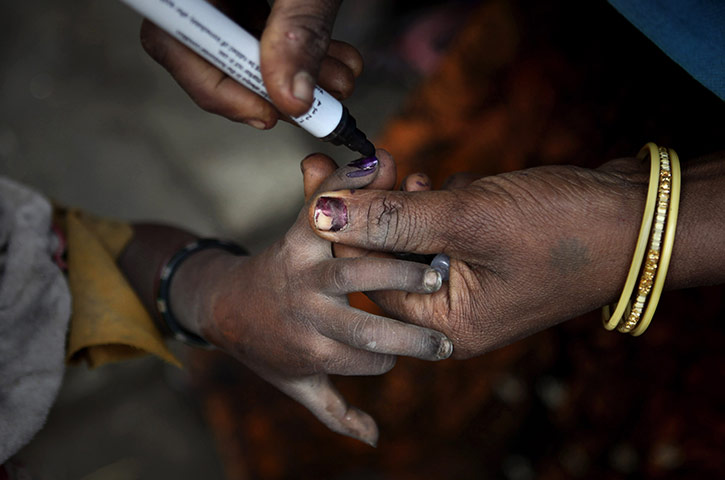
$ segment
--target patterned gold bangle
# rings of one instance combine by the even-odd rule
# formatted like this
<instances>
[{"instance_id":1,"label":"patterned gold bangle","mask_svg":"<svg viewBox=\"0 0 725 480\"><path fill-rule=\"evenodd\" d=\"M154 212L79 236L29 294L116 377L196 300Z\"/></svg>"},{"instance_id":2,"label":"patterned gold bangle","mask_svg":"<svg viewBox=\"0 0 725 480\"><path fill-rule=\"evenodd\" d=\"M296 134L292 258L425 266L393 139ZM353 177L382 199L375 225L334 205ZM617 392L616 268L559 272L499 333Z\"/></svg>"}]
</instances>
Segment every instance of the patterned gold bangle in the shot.
<instances>
[{"instance_id":1,"label":"patterned gold bangle","mask_svg":"<svg viewBox=\"0 0 725 480\"><path fill-rule=\"evenodd\" d=\"M671 163L671 189L669 207L657 274L652 287L652 291L645 310L641 320L637 326L631 333L634 336L638 336L645 332L651 321L659 301L667 274L674 245L679 209L679 204L681 189L681 171L679 159L677 154L673 149L669 149L669 155Z\"/></svg>"},{"instance_id":2,"label":"patterned gold bangle","mask_svg":"<svg viewBox=\"0 0 725 480\"><path fill-rule=\"evenodd\" d=\"M609 305L604 306L602 312L603 324L607 330L613 330L619 325L625 310L629 308L629 301L633 294L646 252L652 224L656 213L658 188L660 176L660 166L661 162L657 145L650 142L641 149L637 155L638 160L643 160L649 155L651 161L648 192L638 238L629 272L619 299L612 314Z\"/></svg>"},{"instance_id":3,"label":"patterned gold bangle","mask_svg":"<svg viewBox=\"0 0 725 480\"><path fill-rule=\"evenodd\" d=\"M640 277L636 296L628 309L626 318L621 321L617 328L621 333L627 333L633 330L639 322L645 307L645 303L652 290L653 283L659 267L663 233L667 219L671 188L672 175L669 152L665 147L658 147L660 170L658 186L657 206L655 212L654 224L652 228L644 266Z\"/></svg>"}]
</instances>

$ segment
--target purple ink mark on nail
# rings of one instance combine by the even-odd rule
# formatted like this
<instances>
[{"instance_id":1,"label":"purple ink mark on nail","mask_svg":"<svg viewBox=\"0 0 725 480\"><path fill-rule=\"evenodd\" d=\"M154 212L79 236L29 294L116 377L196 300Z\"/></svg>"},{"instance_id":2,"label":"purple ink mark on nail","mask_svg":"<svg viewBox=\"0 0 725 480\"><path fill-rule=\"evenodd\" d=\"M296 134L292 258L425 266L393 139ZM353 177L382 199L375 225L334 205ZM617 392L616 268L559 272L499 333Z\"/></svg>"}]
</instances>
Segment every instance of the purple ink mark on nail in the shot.
<instances>
[{"instance_id":1,"label":"purple ink mark on nail","mask_svg":"<svg viewBox=\"0 0 725 480\"><path fill-rule=\"evenodd\" d=\"M375 170L378 164L378 159L375 157L366 157L350 162L348 166L358 169L347 173L346 176L350 178L357 178L366 176L372 174Z\"/></svg>"},{"instance_id":2,"label":"purple ink mark on nail","mask_svg":"<svg viewBox=\"0 0 725 480\"><path fill-rule=\"evenodd\" d=\"M416 181L416 184L421 187L425 187L429 186L429 183L427 182Z\"/></svg>"},{"instance_id":3,"label":"purple ink mark on nail","mask_svg":"<svg viewBox=\"0 0 725 480\"><path fill-rule=\"evenodd\" d=\"M373 156L371 157L367 157L356 160L349 163L348 166L356 168L360 170L371 170L375 169L378 164L378 159Z\"/></svg>"},{"instance_id":4,"label":"purple ink mark on nail","mask_svg":"<svg viewBox=\"0 0 725 480\"><path fill-rule=\"evenodd\" d=\"M348 221L347 206L341 199L333 197L320 197L316 204L314 218L315 224L319 230L326 231L337 232L346 226Z\"/></svg>"},{"instance_id":5,"label":"purple ink mark on nail","mask_svg":"<svg viewBox=\"0 0 725 480\"><path fill-rule=\"evenodd\" d=\"M363 170L357 170L350 172L349 172L345 175L350 178L357 178L366 176L371 174L375 172L375 171L374 167L373 169Z\"/></svg>"}]
</instances>

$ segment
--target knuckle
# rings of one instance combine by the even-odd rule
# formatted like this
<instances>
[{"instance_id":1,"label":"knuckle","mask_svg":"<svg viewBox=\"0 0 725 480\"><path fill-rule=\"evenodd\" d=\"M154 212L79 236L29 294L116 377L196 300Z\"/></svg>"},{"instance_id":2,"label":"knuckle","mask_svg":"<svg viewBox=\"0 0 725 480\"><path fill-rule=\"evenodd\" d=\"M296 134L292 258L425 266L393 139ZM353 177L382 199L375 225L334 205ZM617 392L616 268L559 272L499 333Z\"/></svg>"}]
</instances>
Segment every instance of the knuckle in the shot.
<instances>
[{"instance_id":1,"label":"knuckle","mask_svg":"<svg viewBox=\"0 0 725 480\"><path fill-rule=\"evenodd\" d=\"M207 112L224 116L236 120L245 118L246 110L223 100L217 89L224 78L217 80L211 74L217 72L210 72L209 74L202 77L194 84L189 86L188 92L200 108Z\"/></svg>"},{"instance_id":2,"label":"knuckle","mask_svg":"<svg viewBox=\"0 0 725 480\"><path fill-rule=\"evenodd\" d=\"M307 360L306 363L314 370L327 372L331 367L331 363L335 361L335 357L331 352L330 346L323 342L312 342L307 346L306 353Z\"/></svg>"},{"instance_id":3,"label":"knuckle","mask_svg":"<svg viewBox=\"0 0 725 480\"><path fill-rule=\"evenodd\" d=\"M301 5L286 10L284 17L284 40L295 47L303 48L305 53L312 58L322 58L326 53L328 49L332 32L332 20L320 12L310 12L309 6ZM325 11L329 11L333 10L332 5L322 9ZM323 2L330 4L334 2Z\"/></svg>"},{"instance_id":4,"label":"knuckle","mask_svg":"<svg viewBox=\"0 0 725 480\"><path fill-rule=\"evenodd\" d=\"M349 265L345 262L334 262L328 271L327 280L330 287L337 291L343 290L350 282L350 270Z\"/></svg>"},{"instance_id":5,"label":"knuckle","mask_svg":"<svg viewBox=\"0 0 725 480\"><path fill-rule=\"evenodd\" d=\"M354 91L355 87L355 78L353 74L350 70L346 69L342 69L339 73L340 76L337 80L336 84L338 87L336 90L340 99L344 100L350 97Z\"/></svg>"},{"instance_id":6,"label":"knuckle","mask_svg":"<svg viewBox=\"0 0 725 480\"><path fill-rule=\"evenodd\" d=\"M492 244L491 239L499 238L506 222L502 222L492 212L493 208L490 204L476 197L471 197L468 193L461 190L450 190L453 200L445 211L445 218L456 218L456 222L449 222L439 225L440 233L445 235L451 247L459 251L469 251L473 248L481 250L481 239L488 239L487 244ZM479 250L480 254L488 253Z\"/></svg>"},{"instance_id":7,"label":"knuckle","mask_svg":"<svg viewBox=\"0 0 725 480\"><path fill-rule=\"evenodd\" d=\"M407 251L414 247L410 234L415 218L411 215L404 202L397 196L387 193L370 203L367 213L366 233L368 242L390 251Z\"/></svg>"},{"instance_id":8,"label":"knuckle","mask_svg":"<svg viewBox=\"0 0 725 480\"><path fill-rule=\"evenodd\" d=\"M193 97L196 104L203 110L210 113L220 113L219 103L215 96L209 91L205 88L201 88L195 92L194 91Z\"/></svg>"},{"instance_id":9,"label":"knuckle","mask_svg":"<svg viewBox=\"0 0 725 480\"><path fill-rule=\"evenodd\" d=\"M389 194L386 194L372 202L369 206L367 214L367 236L369 242L387 249L397 242L397 233L399 221L399 216L402 205L394 200Z\"/></svg>"},{"instance_id":10,"label":"knuckle","mask_svg":"<svg viewBox=\"0 0 725 480\"><path fill-rule=\"evenodd\" d=\"M366 317L356 320L351 323L351 328L350 337L352 344L366 349L373 350L377 347L377 342L371 328L371 320Z\"/></svg>"}]
</instances>

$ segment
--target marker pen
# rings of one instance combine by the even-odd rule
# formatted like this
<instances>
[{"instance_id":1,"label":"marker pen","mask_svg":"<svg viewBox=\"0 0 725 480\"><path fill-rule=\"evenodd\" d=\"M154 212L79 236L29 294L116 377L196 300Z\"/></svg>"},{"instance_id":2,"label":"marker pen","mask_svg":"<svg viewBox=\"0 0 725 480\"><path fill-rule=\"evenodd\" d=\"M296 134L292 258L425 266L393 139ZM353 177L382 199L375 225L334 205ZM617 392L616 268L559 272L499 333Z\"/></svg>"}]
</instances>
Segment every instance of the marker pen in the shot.
<instances>
[{"instance_id":1,"label":"marker pen","mask_svg":"<svg viewBox=\"0 0 725 480\"><path fill-rule=\"evenodd\" d=\"M264 98L271 102L262 80L260 65L260 52L259 41L238 25L204 0L121 0L221 70L230 77ZM312 106L307 112L292 119L300 126L316 137L337 145L343 145L367 157L375 155L375 147L357 127L355 120L341 103L320 87L315 86Z\"/></svg>"}]
</instances>

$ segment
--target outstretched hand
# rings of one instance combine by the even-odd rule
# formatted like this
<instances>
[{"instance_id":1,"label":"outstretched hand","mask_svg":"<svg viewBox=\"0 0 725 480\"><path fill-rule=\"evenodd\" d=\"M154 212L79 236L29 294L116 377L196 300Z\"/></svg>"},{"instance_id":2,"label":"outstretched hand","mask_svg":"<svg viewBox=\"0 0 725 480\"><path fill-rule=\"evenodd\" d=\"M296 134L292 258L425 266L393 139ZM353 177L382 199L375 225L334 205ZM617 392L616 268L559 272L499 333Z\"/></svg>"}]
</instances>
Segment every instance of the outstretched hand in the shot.
<instances>
[{"instance_id":1,"label":"outstretched hand","mask_svg":"<svg viewBox=\"0 0 725 480\"><path fill-rule=\"evenodd\" d=\"M355 48L343 42L331 40L332 27L340 4L340 0L276 0L270 10L267 1L255 0L233 2L226 0L216 0L210 2L253 34L260 34L260 63L263 80L274 106L232 79L149 21L144 21L141 30L141 42L147 53L165 68L197 104L205 110L260 129L272 128L279 119L301 115L310 108L313 96L313 87L317 83L338 99L344 99L353 92L355 79L362 73L362 57Z\"/></svg>"},{"instance_id":2,"label":"outstretched hand","mask_svg":"<svg viewBox=\"0 0 725 480\"><path fill-rule=\"evenodd\" d=\"M306 206L286 236L258 255L246 258L234 257L223 251L205 251L192 256L181 268L172 285L172 307L182 322L189 328L234 356L261 376L304 405L331 429L373 444L377 441L378 432L374 420L364 412L348 405L329 380L328 374L353 375L373 375L385 373L393 367L397 354L428 360L440 360L450 356L453 346L445 335L429 329L370 314L353 308L348 303L346 294L358 291L394 290L427 295L441 287L441 275L425 265L382 258L334 259L329 242L318 238L309 227ZM395 167L385 152L377 151L383 162L364 159L338 169L323 181L318 191L343 189L351 195L380 177L380 183L386 183L387 171ZM326 171L331 160L318 154L304 160L303 169L308 180Z\"/></svg>"},{"instance_id":3,"label":"outstretched hand","mask_svg":"<svg viewBox=\"0 0 725 480\"><path fill-rule=\"evenodd\" d=\"M414 192L377 191L329 192L318 195L309 210L309 221L320 237L338 244L379 251L425 254L445 253L451 258L450 280L434 295L403 294L399 292L370 292L369 296L394 317L444 332L454 341L456 357L471 357L499 347L559 322L592 310L616 299L629 267L644 204L646 171L633 159L610 162L596 171L570 166L542 167L469 181L453 180L450 190ZM333 205L337 216L333 221L319 222L319 210Z\"/></svg>"}]
</instances>

